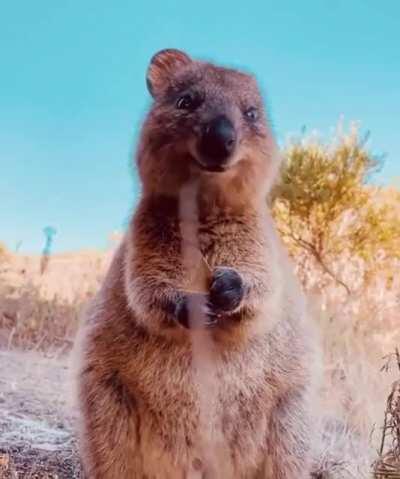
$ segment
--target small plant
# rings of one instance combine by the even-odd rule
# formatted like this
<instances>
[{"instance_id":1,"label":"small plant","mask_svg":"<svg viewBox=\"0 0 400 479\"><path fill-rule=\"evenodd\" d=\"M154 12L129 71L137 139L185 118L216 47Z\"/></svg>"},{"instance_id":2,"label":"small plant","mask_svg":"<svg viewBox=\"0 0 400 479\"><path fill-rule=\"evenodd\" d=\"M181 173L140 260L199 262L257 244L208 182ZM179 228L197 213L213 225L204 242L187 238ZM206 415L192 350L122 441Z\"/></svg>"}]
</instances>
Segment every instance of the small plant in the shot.
<instances>
[{"instance_id":1,"label":"small plant","mask_svg":"<svg viewBox=\"0 0 400 479\"><path fill-rule=\"evenodd\" d=\"M49 263L52 245L54 236L56 235L56 229L50 226L46 226L43 230L45 237L46 238L44 247L42 251L42 255L41 259L40 270L41 274L43 275L47 268Z\"/></svg>"},{"instance_id":2,"label":"small plant","mask_svg":"<svg viewBox=\"0 0 400 479\"><path fill-rule=\"evenodd\" d=\"M388 397L384 417L384 422L382 430L382 436L379 453L379 458L375 465L375 474L377 479L390 479L388 478L400 479L400 379L394 382L390 393ZM388 370L394 357L400 375L400 353L397 348L395 353L388 356L388 360L382 369Z\"/></svg>"},{"instance_id":3,"label":"small plant","mask_svg":"<svg viewBox=\"0 0 400 479\"><path fill-rule=\"evenodd\" d=\"M400 223L398 211L400 204L400 195L390 202L382 200L382 190L370 185L368 179L381 167L382 159L372 154L366 147L368 135L361 137L357 127L354 123L348 133L340 133L331 141L326 143L315 136L293 140L283 151L284 159L280 182L272 193L272 208L279 232L293 256L304 256L315 263L323 273L340 285L349 293L351 288L343 279L340 271L335 270L335 262L338 257L346 255L351 260L359 259L372 268L382 263L382 257L400 258Z\"/></svg>"},{"instance_id":4,"label":"small plant","mask_svg":"<svg viewBox=\"0 0 400 479\"><path fill-rule=\"evenodd\" d=\"M0 242L0 262L5 260L8 256L8 251L4 243Z\"/></svg>"}]
</instances>

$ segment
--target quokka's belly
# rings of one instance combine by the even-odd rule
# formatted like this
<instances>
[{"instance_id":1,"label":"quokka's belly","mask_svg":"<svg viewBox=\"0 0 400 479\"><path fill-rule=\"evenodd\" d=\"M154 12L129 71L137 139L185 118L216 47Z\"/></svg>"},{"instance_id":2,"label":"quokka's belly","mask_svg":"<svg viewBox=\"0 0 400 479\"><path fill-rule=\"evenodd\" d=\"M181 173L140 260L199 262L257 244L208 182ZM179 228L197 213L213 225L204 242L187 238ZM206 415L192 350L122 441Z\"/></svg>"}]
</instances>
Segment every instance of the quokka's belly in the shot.
<instances>
[{"instance_id":1,"label":"quokka's belly","mask_svg":"<svg viewBox=\"0 0 400 479\"><path fill-rule=\"evenodd\" d=\"M258 478L264 462L266 454L265 446L267 418L263 413L251 418L248 410L242 410L242 416L238 416L237 412L240 407L231 405L231 410L222 411L218 418L206 424L200 424L198 416L189 420L187 411L182 411L182 415L186 416L187 420L184 425L168 418L162 423L154 419L154 411L150 414L143 411L137 425L138 437L138 467L142 472L142 477L158 479L168 479L185 478L192 479L254 479ZM187 424L193 424L190 429Z\"/></svg>"}]
</instances>

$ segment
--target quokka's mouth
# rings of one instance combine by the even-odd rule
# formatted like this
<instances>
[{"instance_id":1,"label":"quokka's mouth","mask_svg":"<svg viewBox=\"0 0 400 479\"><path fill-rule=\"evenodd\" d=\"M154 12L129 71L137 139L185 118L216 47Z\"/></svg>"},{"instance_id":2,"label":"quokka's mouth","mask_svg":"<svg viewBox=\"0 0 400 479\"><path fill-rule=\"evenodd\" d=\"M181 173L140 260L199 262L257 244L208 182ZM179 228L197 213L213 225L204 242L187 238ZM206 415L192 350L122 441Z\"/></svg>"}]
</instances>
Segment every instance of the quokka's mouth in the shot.
<instances>
[{"instance_id":1,"label":"quokka's mouth","mask_svg":"<svg viewBox=\"0 0 400 479\"><path fill-rule=\"evenodd\" d=\"M212 166L206 166L200 163L199 164L200 168L204 171L212 173L221 173L226 171L230 168L227 166L222 166L218 165Z\"/></svg>"},{"instance_id":2,"label":"quokka's mouth","mask_svg":"<svg viewBox=\"0 0 400 479\"><path fill-rule=\"evenodd\" d=\"M201 160L203 159L196 157L198 156L193 156L194 163L199 167L202 171L212 173L221 173L225 172L230 169L233 165L231 162L223 163L223 164L215 162L208 160Z\"/></svg>"}]
</instances>

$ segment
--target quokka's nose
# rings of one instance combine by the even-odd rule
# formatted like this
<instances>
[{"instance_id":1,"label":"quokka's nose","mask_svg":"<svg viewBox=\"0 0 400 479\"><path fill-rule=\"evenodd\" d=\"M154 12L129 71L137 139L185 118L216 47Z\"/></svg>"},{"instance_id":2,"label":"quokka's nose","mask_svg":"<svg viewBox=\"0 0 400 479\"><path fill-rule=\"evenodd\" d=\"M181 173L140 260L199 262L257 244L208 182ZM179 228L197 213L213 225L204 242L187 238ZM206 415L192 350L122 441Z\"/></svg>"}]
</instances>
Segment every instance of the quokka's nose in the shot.
<instances>
[{"instance_id":1,"label":"quokka's nose","mask_svg":"<svg viewBox=\"0 0 400 479\"><path fill-rule=\"evenodd\" d=\"M225 115L219 115L208 123L205 128L199 146L200 153L205 161L211 165L209 166L222 166L227 159L229 158L236 146L236 134L235 129L231 121Z\"/></svg>"}]
</instances>

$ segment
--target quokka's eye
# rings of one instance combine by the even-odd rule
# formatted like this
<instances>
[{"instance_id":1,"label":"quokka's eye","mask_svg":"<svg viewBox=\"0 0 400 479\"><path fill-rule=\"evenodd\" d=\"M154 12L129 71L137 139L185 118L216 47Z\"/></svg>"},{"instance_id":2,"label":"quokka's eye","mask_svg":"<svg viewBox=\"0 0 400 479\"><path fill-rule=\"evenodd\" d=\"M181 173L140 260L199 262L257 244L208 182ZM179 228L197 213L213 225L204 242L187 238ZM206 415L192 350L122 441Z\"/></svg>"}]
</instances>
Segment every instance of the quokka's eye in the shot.
<instances>
[{"instance_id":1,"label":"quokka's eye","mask_svg":"<svg viewBox=\"0 0 400 479\"><path fill-rule=\"evenodd\" d=\"M200 96L191 94L187 93L178 98L176 105L177 109L184 110L192 111L197 108L200 104L201 100Z\"/></svg>"},{"instance_id":2,"label":"quokka's eye","mask_svg":"<svg viewBox=\"0 0 400 479\"><path fill-rule=\"evenodd\" d=\"M251 122L255 122L259 117L259 113L256 107L250 107L244 111L244 114L245 118Z\"/></svg>"},{"instance_id":3,"label":"quokka's eye","mask_svg":"<svg viewBox=\"0 0 400 479\"><path fill-rule=\"evenodd\" d=\"M193 98L190 94L186 94L180 97L179 97L176 103L176 107L179 109L184 110L189 110L193 108Z\"/></svg>"}]
</instances>

